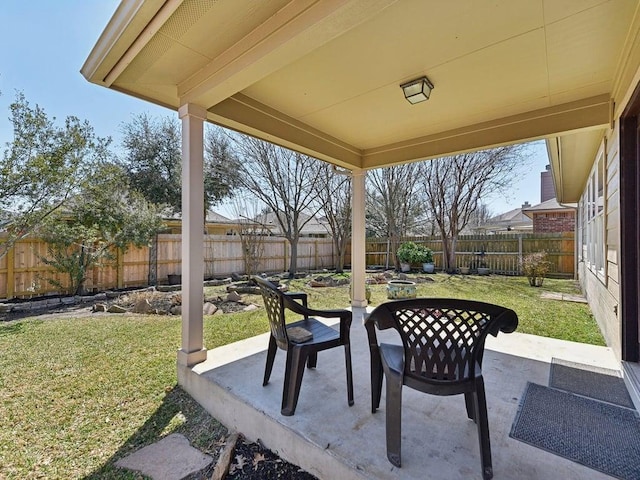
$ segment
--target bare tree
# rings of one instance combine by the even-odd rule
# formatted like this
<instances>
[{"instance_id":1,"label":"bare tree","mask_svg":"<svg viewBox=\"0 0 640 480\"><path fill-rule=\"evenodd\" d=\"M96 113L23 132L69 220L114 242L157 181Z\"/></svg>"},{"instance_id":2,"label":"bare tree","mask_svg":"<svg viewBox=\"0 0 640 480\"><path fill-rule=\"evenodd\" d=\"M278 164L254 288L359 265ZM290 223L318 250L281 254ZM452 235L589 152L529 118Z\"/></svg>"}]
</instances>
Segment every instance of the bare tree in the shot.
<instances>
[{"instance_id":1,"label":"bare tree","mask_svg":"<svg viewBox=\"0 0 640 480\"><path fill-rule=\"evenodd\" d=\"M403 165L372 170L367 173L367 218L368 228L375 234L382 237L388 237L390 241L390 254L396 268L400 268L399 261L395 254L401 238L416 224L416 220L420 215L419 185L421 165L417 162Z\"/></svg>"},{"instance_id":2,"label":"bare tree","mask_svg":"<svg viewBox=\"0 0 640 480\"><path fill-rule=\"evenodd\" d=\"M479 204L475 211L471 215L467 227L475 233L482 231L479 227L483 227L493 215L493 214L487 205L483 203L479 203Z\"/></svg>"},{"instance_id":3,"label":"bare tree","mask_svg":"<svg viewBox=\"0 0 640 480\"><path fill-rule=\"evenodd\" d=\"M528 159L526 145L512 145L483 151L462 154L429 161L424 163L422 187L427 208L429 208L436 222L443 243L445 269L452 272L455 268L455 253L458 235L468 224L470 220L480 207L482 198L507 188Z\"/></svg>"},{"instance_id":4,"label":"bare tree","mask_svg":"<svg viewBox=\"0 0 640 480\"><path fill-rule=\"evenodd\" d=\"M240 238L242 247L245 272L249 277L258 273L259 266L264 253L264 240L270 233L268 227L260 223L255 220L261 212L259 203L256 199L242 198L236 196L233 201L233 209L236 220L236 230Z\"/></svg>"},{"instance_id":5,"label":"bare tree","mask_svg":"<svg viewBox=\"0 0 640 480\"><path fill-rule=\"evenodd\" d=\"M243 136L237 138L238 155L241 161L240 184L268 207L273 212L284 237L288 240L291 250L289 272L290 278L295 275L297 264L298 242L302 229L318 211L314 186L318 182L320 161L297 152L291 151L252 137Z\"/></svg>"},{"instance_id":6,"label":"bare tree","mask_svg":"<svg viewBox=\"0 0 640 480\"><path fill-rule=\"evenodd\" d=\"M352 206L351 199L351 178L349 174L332 168L326 164L322 164L318 180L315 186L316 196L320 204L320 212L326 220L333 240L336 271L341 273L344 268L344 263L347 246L351 235Z\"/></svg>"}]
</instances>

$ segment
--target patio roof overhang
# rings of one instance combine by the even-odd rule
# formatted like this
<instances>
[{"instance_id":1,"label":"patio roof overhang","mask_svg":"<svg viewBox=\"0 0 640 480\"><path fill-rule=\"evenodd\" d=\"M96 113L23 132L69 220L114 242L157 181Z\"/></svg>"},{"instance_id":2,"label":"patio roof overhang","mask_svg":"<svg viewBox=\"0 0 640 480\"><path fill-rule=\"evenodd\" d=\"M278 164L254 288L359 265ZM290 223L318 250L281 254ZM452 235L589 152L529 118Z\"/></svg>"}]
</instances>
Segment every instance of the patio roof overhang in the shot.
<instances>
[{"instance_id":1,"label":"patio roof overhang","mask_svg":"<svg viewBox=\"0 0 640 480\"><path fill-rule=\"evenodd\" d=\"M558 197L561 202L577 201L605 128L610 125L640 63L640 17L637 0L593 0L577 2L546 0L441 2L434 0L210 0L123 0L81 70L89 81L177 110L181 105L194 104L206 109L207 120L273 142L347 168L372 168L541 138L547 140ZM428 101L411 106L404 98L399 84L426 75L435 87Z\"/></svg>"}]
</instances>

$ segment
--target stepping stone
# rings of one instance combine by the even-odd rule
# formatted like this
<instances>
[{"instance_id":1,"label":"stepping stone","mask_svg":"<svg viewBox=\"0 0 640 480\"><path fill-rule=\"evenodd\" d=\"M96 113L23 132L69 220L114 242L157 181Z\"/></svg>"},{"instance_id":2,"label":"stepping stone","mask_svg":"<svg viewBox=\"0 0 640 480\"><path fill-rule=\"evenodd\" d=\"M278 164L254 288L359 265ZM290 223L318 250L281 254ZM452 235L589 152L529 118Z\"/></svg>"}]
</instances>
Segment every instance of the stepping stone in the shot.
<instances>
[{"instance_id":1,"label":"stepping stone","mask_svg":"<svg viewBox=\"0 0 640 480\"><path fill-rule=\"evenodd\" d=\"M130 470L137 471L150 477L154 480L179 480L196 473L206 468L213 462L213 458L192 447L187 438L180 434L172 434L157 442L143 448L116 462L116 466Z\"/></svg>"}]
</instances>

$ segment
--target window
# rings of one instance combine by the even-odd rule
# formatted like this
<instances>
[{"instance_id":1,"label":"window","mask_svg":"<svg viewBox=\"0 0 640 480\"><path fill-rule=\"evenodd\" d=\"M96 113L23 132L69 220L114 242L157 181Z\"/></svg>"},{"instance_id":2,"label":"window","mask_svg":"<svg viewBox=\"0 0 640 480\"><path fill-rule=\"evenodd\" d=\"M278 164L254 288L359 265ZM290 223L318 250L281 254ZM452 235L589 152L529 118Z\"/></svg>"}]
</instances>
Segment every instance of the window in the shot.
<instances>
[{"instance_id":1,"label":"window","mask_svg":"<svg viewBox=\"0 0 640 480\"><path fill-rule=\"evenodd\" d=\"M579 230L583 259L587 265L594 273L604 275L605 261L605 201L605 163L604 154L601 150L589 178L586 190L580 203L581 219Z\"/></svg>"}]
</instances>

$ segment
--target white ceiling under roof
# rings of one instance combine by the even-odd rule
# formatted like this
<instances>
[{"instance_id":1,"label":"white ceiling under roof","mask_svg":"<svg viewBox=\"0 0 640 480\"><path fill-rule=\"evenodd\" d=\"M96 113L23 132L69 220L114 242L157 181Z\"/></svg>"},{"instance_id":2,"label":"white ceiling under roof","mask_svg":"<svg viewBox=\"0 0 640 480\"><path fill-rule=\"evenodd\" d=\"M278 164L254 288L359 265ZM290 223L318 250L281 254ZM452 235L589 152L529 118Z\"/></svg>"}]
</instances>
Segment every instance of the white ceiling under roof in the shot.
<instances>
[{"instance_id":1,"label":"white ceiling under roof","mask_svg":"<svg viewBox=\"0 0 640 480\"><path fill-rule=\"evenodd\" d=\"M369 168L527 140L562 137L551 146L558 151L553 167L560 201L574 201L581 187L602 135L638 67L640 21L637 0L396 0L210 0L156 1L123 0L81 71L90 81L175 109L188 102L207 108L210 121L281 144L345 167ZM411 106L403 97L399 84L426 74L435 87L428 101ZM563 153L564 143L571 148Z\"/></svg>"}]
</instances>

